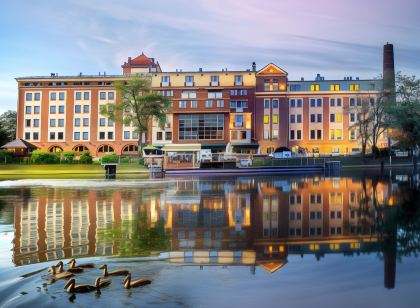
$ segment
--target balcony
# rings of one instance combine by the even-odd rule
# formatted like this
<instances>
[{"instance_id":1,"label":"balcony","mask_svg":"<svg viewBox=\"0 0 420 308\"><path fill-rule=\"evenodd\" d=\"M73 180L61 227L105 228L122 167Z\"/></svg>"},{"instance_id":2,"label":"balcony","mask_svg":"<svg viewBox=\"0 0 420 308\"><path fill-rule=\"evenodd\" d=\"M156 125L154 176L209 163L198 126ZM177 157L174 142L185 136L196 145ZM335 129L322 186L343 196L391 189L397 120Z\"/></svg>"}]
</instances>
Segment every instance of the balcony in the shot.
<instances>
[{"instance_id":1,"label":"balcony","mask_svg":"<svg viewBox=\"0 0 420 308\"><path fill-rule=\"evenodd\" d=\"M251 142L251 130L249 129L239 129L237 130L231 130L230 133L230 140L231 144L235 145L236 144L250 144Z\"/></svg>"}]
</instances>

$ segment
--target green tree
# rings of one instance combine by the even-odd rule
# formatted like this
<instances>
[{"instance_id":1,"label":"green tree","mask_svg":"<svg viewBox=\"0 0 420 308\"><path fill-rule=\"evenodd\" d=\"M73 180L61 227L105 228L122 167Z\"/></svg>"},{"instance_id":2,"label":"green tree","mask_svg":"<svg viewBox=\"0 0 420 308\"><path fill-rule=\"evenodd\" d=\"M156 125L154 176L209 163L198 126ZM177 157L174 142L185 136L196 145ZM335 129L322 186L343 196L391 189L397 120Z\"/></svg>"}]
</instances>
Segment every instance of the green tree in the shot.
<instances>
[{"instance_id":1,"label":"green tree","mask_svg":"<svg viewBox=\"0 0 420 308\"><path fill-rule=\"evenodd\" d=\"M115 85L118 95L118 102L105 105L101 110L101 114L108 117L116 122L122 123L126 125L132 124L135 128L138 134L138 147L140 155L142 155L142 144L144 143L143 134L147 134L149 127L155 118L158 122L160 127L164 127L166 120L166 113L170 106L171 102L168 98L162 96L152 91L151 82L151 78L137 76L122 82L117 82Z\"/></svg>"},{"instance_id":2,"label":"green tree","mask_svg":"<svg viewBox=\"0 0 420 308\"><path fill-rule=\"evenodd\" d=\"M0 115L0 145L2 145L15 139L16 135L16 121L17 115L16 111L9 110Z\"/></svg>"}]
</instances>

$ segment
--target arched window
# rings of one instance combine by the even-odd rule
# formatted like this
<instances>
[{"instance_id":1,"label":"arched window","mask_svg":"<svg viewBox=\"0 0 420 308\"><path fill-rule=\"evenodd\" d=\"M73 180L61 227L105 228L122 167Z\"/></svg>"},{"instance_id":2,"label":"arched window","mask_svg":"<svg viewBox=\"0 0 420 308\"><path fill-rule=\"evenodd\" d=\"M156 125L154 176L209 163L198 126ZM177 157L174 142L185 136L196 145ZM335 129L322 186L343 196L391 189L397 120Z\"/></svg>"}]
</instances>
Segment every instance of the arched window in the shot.
<instances>
[{"instance_id":1,"label":"arched window","mask_svg":"<svg viewBox=\"0 0 420 308\"><path fill-rule=\"evenodd\" d=\"M81 152L88 151L88 148L87 147L82 145L77 145L79 146L75 146L73 149L74 152Z\"/></svg>"},{"instance_id":2,"label":"arched window","mask_svg":"<svg viewBox=\"0 0 420 308\"><path fill-rule=\"evenodd\" d=\"M52 146L49 148L49 152L54 153L58 153L63 151L63 149L59 146Z\"/></svg>"},{"instance_id":3,"label":"arched window","mask_svg":"<svg viewBox=\"0 0 420 308\"><path fill-rule=\"evenodd\" d=\"M103 145L98 148L98 153L105 153L114 152L114 148L108 145Z\"/></svg>"},{"instance_id":4,"label":"arched window","mask_svg":"<svg viewBox=\"0 0 420 308\"><path fill-rule=\"evenodd\" d=\"M123 153L137 153L138 151L138 146L133 144L129 144L131 145L126 145L122 150Z\"/></svg>"}]
</instances>

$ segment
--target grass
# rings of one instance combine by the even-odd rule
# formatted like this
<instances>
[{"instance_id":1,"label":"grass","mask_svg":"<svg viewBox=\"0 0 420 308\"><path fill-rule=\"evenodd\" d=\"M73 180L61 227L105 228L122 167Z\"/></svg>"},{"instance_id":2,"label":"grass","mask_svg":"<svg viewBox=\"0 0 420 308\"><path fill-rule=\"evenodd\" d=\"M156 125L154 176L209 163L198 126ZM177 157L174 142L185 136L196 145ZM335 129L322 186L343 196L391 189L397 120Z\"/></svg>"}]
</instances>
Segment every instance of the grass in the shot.
<instances>
[{"instance_id":1,"label":"grass","mask_svg":"<svg viewBox=\"0 0 420 308\"><path fill-rule=\"evenodd\" d=\"M105 172L102 166L93 164L92 165L66 164L42 165L23 165L11 164L9 165L0 165L0 180L11 179L49 178L81 179L94 178L104 178ZM138 164L122 164L117 167L117 176L121 175L125 178L137 178L141 175L148 175L146 167Z\"/></svg>"}]
</instances>

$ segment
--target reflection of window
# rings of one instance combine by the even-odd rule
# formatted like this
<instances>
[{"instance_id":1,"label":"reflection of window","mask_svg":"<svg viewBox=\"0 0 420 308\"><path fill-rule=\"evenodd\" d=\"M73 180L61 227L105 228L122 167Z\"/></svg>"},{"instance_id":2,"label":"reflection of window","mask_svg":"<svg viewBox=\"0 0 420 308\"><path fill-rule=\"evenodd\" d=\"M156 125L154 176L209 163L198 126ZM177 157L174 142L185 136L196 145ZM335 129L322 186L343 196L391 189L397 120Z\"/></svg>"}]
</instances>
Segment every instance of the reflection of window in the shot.
<instances>
[{"instance_id":1,"label":"reflection of window","mask_svg":"<svg viewBox=\"0 0 420 308\"><path fill-rule=\"evenodd\" d=\"M179 140L206 140L223 139L224 133L224 114L183 114L179 116Z\"/></svg>"}]
</instances>

